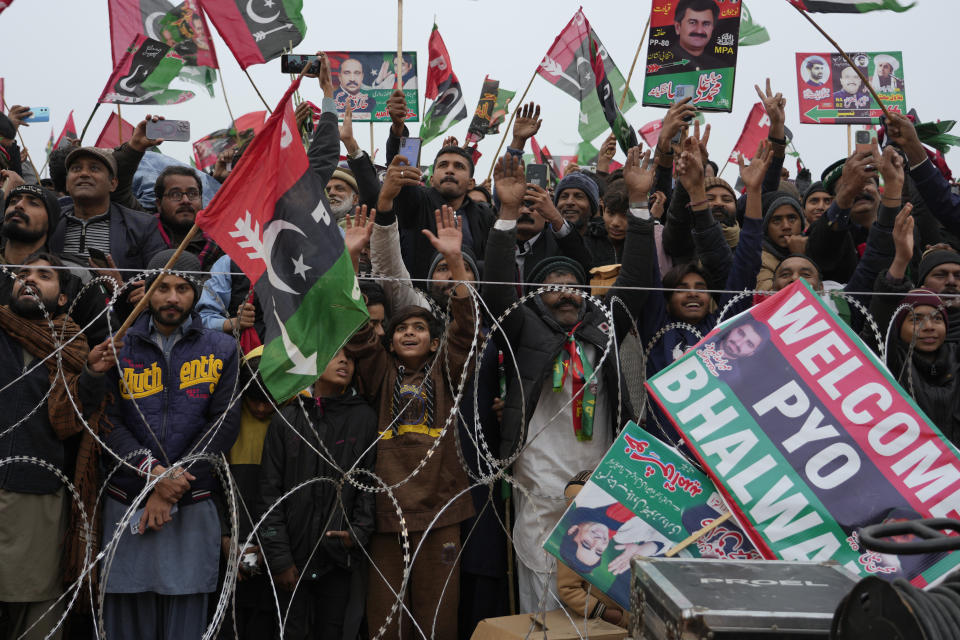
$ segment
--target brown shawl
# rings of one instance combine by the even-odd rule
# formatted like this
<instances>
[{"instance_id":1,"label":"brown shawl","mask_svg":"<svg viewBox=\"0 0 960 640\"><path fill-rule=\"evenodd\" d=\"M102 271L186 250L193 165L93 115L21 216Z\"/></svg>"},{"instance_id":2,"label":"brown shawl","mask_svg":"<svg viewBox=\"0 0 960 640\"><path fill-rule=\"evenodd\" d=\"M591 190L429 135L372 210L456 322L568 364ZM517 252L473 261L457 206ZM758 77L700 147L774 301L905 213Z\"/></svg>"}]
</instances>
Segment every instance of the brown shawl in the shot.
<instances>
[{"instance_id":1,"label":"brown shawl","mask_svg":"<svg viewBox=\"0 0 960 640\"><path fill-rule=\"evenodd\" d=\"M68 316L60 316L52 321L56 336L52 335L48 319L28 319L18 315L5 306L0 306L0 329L14 339L29 353L39 359L45 358L56 350L59 342L63 373L59 374L57 357L50 357L46 362L52 387L47 403L50 424L59 439L64 440L82 432L73 482L82 502L90 529L91 558L98 552L100 528L99 517L95 512L97 492L97 465L99 446L94 437L99 431L105 405L104 401L88 419L89 429L85 429L83 421L71 403L67 391L79 405L79 379L89 351L85 335L79 334L80 329ZM84 550L86 538L79 507L75 500L71 500L71 514L64 547L64 583L69 584L76 580L84 568ZM88 576L94 584L92 571Z\"/></svg>"}]
</instances>

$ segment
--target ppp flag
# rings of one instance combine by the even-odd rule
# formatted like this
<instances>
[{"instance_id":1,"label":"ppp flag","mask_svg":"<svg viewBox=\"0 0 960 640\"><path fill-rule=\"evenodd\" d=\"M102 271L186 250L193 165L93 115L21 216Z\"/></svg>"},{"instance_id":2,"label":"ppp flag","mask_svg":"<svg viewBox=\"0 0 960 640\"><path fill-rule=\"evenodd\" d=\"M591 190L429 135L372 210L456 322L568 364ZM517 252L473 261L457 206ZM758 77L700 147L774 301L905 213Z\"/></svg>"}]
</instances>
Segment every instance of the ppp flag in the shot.
<instances>
[{"instance_id":1,"label":"ppp flag","mask_svg":"<svg viewBox=\"0 0 960 640\"><path fill-rule=\"evenodd\" d=\"M266 327L264 353L259 366L266 386L277 401L284 402L315 381L333 356L368 317L351 262L335 220L331 216L324 191L325 181L312 169L298 134L291 97L300 84L300 77L292 83L259 134L255 136L233 172L207 207L198 214L197 223L240 267L253 283L262 305ZM263 167L271 168L266 176Z\"/></svg>"},{"instance_id":2,"label":"ppp flag","mask_svg":"<svg viewBox=\"0 0 960 640\"><path fill-rule=\"evenodd\" d=\"M303 0L200 0L204 12L209 16L240 65L245 70L249 65L264 63L278 57L286 50L294 47L302 41L306 32L306 25L301 15Z\"/></svg>"},{"instance_id":3,"label":"ppp flag","mask_svg":"<svg viewBox=\"0 0 960 640\"><path fill-rule=\"evenodd\" d=\"M858 531L866 525L924 518L957 518L960 514L960 459L957 448L936 428L875 355L802 278L766 300L716 327L690 351L646 383L652 397L669 417L719 489L756 547L768 559L821 562L833 559L856 576L907 580L919 587L935 584L960 565L960 552L890 556L863 549Z\"/></svg>"},{"instance_id":4,"label":"ppp flag","mask_svg":"<svg viewBox=\"0 0 960 640\"><path fill-rule=\"evenodd\" d=\"M581 9L576 12L573 17L557 37L538 67L538 74L580 102L580 113L579 132L583 140L593 140L605 132L609 125L596 90L592 62L591 42L596 43L596 50L603 59L603 66L615 96L621 96L626 86L626 81L591 27ZM636 99L629 90L623 108L624 113L636 104Z\"/></svg>"},{"instance_id":5,"label":"ppp flag","mask_svg":"<svg viewBox=\"0 0 960 640\"><path fill-rule=\"evenodd\" d=\"M122 142L131 138L134 131L134 126L120 117L112 111L94 146L102 148L113 148L122 144Z\"/></svg>"},{"instance_id":6,"label":"ppp flag","mask_svg":"<svg viewBox=\"0 0 960 640\"><path fill-rule=\"evenodd\" d=\"M435 23L429 39L429 67L425 97L435 100L425 115L420 131L420 136L424 145L467 117L467 110L460 84L452 69L452 64L444 42Z\"/></svg>"},{"instance_id":7,"label":"ppp flag","mask_svg":"<svg viewBox=\"0 0 960 640\"><path fill-rule=\"evenodd\" d=\"M183 58L173 52L171 47L159 41L148 38L139 33L116 65L98 101L102 103L135 104L149 105L154 104L164 105L181 103L194 97L194 92L169 89L169 84L179 73L183 65Z\"/></svg>"},{"instance_id":8,"label":"ppp flag","mask_svg":"<svg viewBox=\"0 0 960 640\"><path fill-rule=\"evenodd\" d=\"M769 135L770 121L762 103L755 103L748 117L743 130L734 148L731 152L727 161L735 165L738 163L738 154L742 154L746 160L753 157L761 141Z\"/></svg>"},{"instance_id":9,"label":"ppp flag","mask_svg":"<svg viewBox=\"0 0 960 640\"><path fill-rule=\"evenodd\" d=\"M54 144L54 148L58 149L69 145L70 141L75 140L78 138L76 126L73 117L73 110L71 110L66 121L61 133Z\"/></svg>"},{"instance_id":10,"label":"ppp flag","mask_svg":"<svg viewBox=\"0 0 960 640\"><path fill-rule=\"evenodd\" d=\"M879 10L891 10L897 12L904 12L915 6L915 2L905 6L900 5L898 0L874 0L870 1L856 0L787 0L791 4L808 12L829 13L864 13Z\"/></svg>"},{"instance_id":11,"label":"ppp flag","mask_svg":"<svg viewBox=\"0 0 960 640\"><path fill-rule=\"evenodd\" d=\"M622 151L626 154L630 148L638 145L637 134L631 125L627 122L618 106L612 87L607 77L604 65L604 59L600 52L601 45L591 39L592 63L596 86L596 93L602 108L604 116Z\"/></svg>"}]
</instances>

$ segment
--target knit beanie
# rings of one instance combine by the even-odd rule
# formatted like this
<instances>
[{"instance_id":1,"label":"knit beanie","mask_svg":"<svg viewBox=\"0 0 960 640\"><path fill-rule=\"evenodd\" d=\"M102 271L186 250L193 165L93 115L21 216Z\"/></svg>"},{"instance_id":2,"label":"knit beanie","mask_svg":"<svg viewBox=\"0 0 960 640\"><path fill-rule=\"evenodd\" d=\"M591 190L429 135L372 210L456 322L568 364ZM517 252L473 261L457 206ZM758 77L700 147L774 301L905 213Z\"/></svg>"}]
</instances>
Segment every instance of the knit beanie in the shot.
<instances>
[{"instance_id":1,"label":"knit beanie","mask_svg":"<svg viewBox=\"0 0 960 640\"><path fill-rule=\"evenodd\" d=\"M717 177L705 177L705 190L708 190L714 187L721 187L727 190L736 199L738 195L729 183L721 178Z\"/></svg>"},{"instance_id":2,"label":"knit beanie","mask_svg":"<svg viewBox=\"0 0 960 640\"><path fill-rule=\"evenodd\" d=\"M61 215L61 209L56 194L49 190L36 185L21 185L11 190L7 198L7 202L13 196L21 193L31 195L39 198L43 201L48 217L48 227L47 234L48 238L55 231Z\"/></svg>"},{"instance_id":3,"label":"knit beanie","mask_svg":"<svg viewBox=\"0 0 960 640\"><path fill-rule=\"evenodd\" d=\"M468 248L464 247L461 250L463 259L466 265L472 272L475 279L479 280L481 274L475 258L472 253ZM445 259L442 253L436 252L427 273L429 278L433 277L434 272L441 261Z\"/></svg>"},{"instance_id":4,"label":"knit beanie","mask_svg":"<svg viewBox=\"0 0 960 640\"><path fill-rule=\"evenodd\" d=\"M599 201L600 197L597 183L587 175L581 172L574 172L567 175L560 181L556 187L553 200L556 207L562 192L567 189L573 188L582 190L586 194L591 206L591 215L596 215L599 207Z\"/></svg>"},{"instance_id":5,"label":"knit beanie","mask_svg":"<svg viewBox=\"0 0 960 640\"><path fill-rule=\"evenodd\" d=\"M565 256L553 256L544 259L537 263L531 272L529 282L533 284L541 284L549 274L557 272L567 273L573 275L576 279L578 284L582 285L587 283L585 272L581 265L577 262Z\"/></svg>"},{"instance_id":6,"label":"knit beanie","mask_svg":"<svg viewBox=\"0 0 960 640\"><path fill-rule=\"evenodd\" d=\"M954 251L944 249L932 251L924 255L920 263L918 274L918 284L922 286L926 278L935 267L944 264L960 264L960 254Z\"/></svg>"},{"instance_id":7,"label":"knit beanie","mask_svg":"<svg viewBox=\"0 0 960 640\"><path fill-rule=\"evenodd\" d=\"M194 307L199 300L201 293L201 287L199 283L200 274L202 267L198 258L191 253L184 251L170 267L170 272L195 272L183 277L191 284L195 294L194 301ZM147 266L147 270L160 270L164 268L169 260L175 253L177 249L166 249L157 253L152 257ZM147 291L159 274L154 274L147 279L146 287Z\"/></svg>"},{"instance_id":8,"label":"knit beanie","mask_svg":"<svg viewBox=\"0 0 960 640\"><path fill-rule=\"evenodd\" d=\"M919 306L930 306L937 310L943 319L945 329L949 329L948 316L945 305L940 297L928 289L920 288L911 290L901 301L899 305L909 305L909 309L905 308L901 308L894 320L894 335L899 335L902 326L909 312Z\"/></svg>"},{"instance_id":9,"label":"knit beanie","mask_svg":"<svg viewBox=\"0 0 960 640\"><path fill-rule=\"evenodd\" d=\"M803 209L798 200L791 195L786 193L780 192L772 201L766 210L762 223L762 229L765 235L773 212L783 205L789 205L796 211L803 221Z\"/></svg>"},{"instance_id":10,"label":"knit beanie","mask_svg":"<svg viewBox=\"0 0 960 640\"><path fill-rule=\"evenodd\" d=\"M803 195L802 202L803 207L805 208L807 201L813 194L818 193L824 193L830 195L830 192L827 190L822 181L817 181L810 185Z\"/></svg>"}]
</instances>

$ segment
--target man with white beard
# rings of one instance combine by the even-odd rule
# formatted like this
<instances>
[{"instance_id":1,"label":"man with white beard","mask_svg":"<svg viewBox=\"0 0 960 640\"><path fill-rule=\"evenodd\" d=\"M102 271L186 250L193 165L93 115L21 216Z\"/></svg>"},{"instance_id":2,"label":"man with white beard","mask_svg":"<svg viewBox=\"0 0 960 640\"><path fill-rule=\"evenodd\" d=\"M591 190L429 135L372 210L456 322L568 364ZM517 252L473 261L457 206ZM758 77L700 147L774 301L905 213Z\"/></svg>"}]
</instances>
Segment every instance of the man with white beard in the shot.
<instances>
[{"instance_id":1,"label":"man with white beard","mask_svg":"<svg viewBox=\"0 0 960 640\"><path fill-rule=\"evenodd\" d=\"M330 209L338 223L359 204L358 185L353 173L349 169L337 168L326 185L326 194L330 204Z\"/></svg>"}]
</instances>

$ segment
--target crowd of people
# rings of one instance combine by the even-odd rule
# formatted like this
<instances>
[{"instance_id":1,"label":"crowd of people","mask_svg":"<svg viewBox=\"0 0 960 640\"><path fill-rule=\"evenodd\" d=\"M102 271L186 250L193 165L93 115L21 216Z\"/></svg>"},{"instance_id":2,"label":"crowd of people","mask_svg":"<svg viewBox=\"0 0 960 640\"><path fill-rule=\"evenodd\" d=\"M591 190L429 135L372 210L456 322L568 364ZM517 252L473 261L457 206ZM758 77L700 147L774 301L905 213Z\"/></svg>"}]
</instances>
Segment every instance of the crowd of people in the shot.
<instances>
[{"instance_id":1,"label":"crowd of people","mask_svg":"<svg viewBox=\"0 0 960 640\"><path fill-rule=\"evenodd\" d=\"M166 275L157 275L192 228L205 194L200 174L186 165L164 169L150 192L156 210L145 207L132 179L145 153L162 142L146 136L147 117L116 150L70 145L49 154L50 179L34 175L14 139L29 109L15 105L0 121L2 229L0 304L0 638L89 637L100 623L108 638L200 638L211 623L223 638L469 638L481 619L556 608L626 626L627 612L563 567L541 545L568 505L570 486L582 485L628 419L682 450L681 436L642 397L624 392L624 367L615 349L632 333L648 351L641 374L651 377L681 356L720 320L803 278L886 360L891 371L948 439L960 445L960 244L960 197L929 157L909 117L891 112L877 142L826 168L819 180L785 171L785 98L767 84L756 89L772 126L752 159L741 159L738 186L719 177L690 97L668 108L655 148L630 148L621 169L609 170L617 147L611 136L593 167L574 167L548 188L527 182L523 158L528 142L541 128L541 107L519 106L506 154L496 160L493 184L478 179L471 150L448 138L428 168L398 154L408 107L400 90L387 105L392 120L383 167L358 147L349 115L340 127L303 104L296 112L311 158L338 165L326 185L324 204L340 224L371 318L321 371L317 382L285 404L272 399L258 371L266 322L252 284L210 238L198 234ZM114 333L159 276L146 310L121 337ZM337 109L327 68L320 67L321 113ZM244 145L224 155L213 172L222 182L243 157ZM747 335L723 344L734 359L755 348Z\"/></svg>"}]
</instances>

